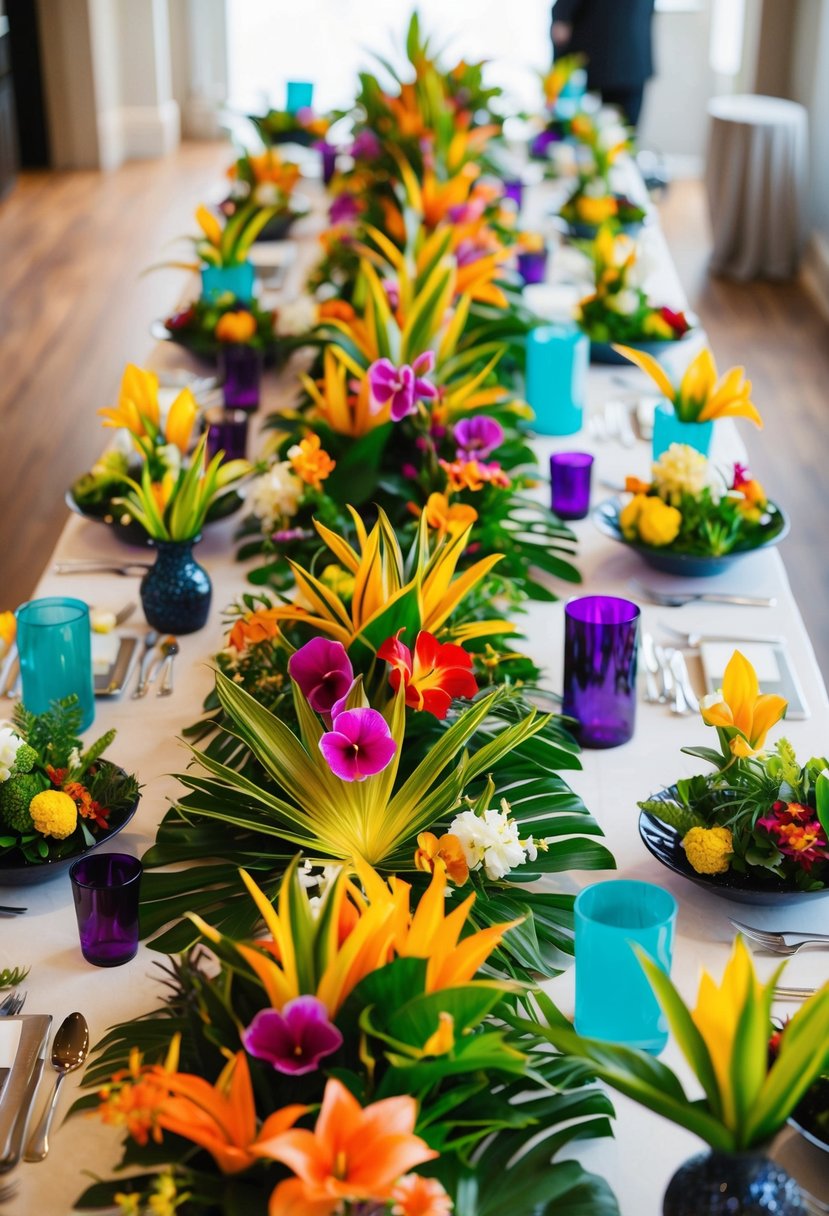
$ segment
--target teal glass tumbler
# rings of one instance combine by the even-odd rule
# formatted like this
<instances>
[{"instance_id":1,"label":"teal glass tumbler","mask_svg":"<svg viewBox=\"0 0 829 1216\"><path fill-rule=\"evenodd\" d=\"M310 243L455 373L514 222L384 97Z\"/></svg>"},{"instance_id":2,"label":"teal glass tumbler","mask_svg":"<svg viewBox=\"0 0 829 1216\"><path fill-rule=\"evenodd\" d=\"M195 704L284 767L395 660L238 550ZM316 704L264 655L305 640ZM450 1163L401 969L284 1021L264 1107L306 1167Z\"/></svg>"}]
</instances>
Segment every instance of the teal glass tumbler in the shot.
<instances>
[{"instance_id":1,"label":"teal glass tumbler","mask_svg":"<svg viewBox=\"0 0 829 1216\"><path fill-rule=\"evenodd\" d=\"M596 883L582 890L575 900L575 1028L584 1036L657 1053L665 1047L668 1037L667 1021L632 947L642 948L666 974L670 974L677 910L675 898L665 889L646 882L619 879Z\"/></svg>"},{"instance_id":2,"label":"teal glass tumbler","mask_svg":"<svg viewBox=\"0 0 829 1216\"><path fill-rule=\"evenodd\" d=\"M667 401L660 401L655 409L653 433L653 459L657 461L672 444L683 444L691 447L703 455L708 456L712 441L714 425L713 420L702 422L683 422L677 418L672 404Z\"/></svg>"},{"instance_id":3,"label":"teal glass tumbler","mask_svg":"<svg viewBox=\"0 0 829 1216\"><path fill-rule=\"evenodd\" d=\"M574 326L544 325L529 331L526 342L526 398L535 415L534 429L540 435L561 436L574 434L582 428L586 397L590 347L590 340Z\"/></svg>"},{"instance_id":4,"label":"teal glass tumbler","mask_svg":"<svg viewBox=\"0 0 829 1216\"><path fill-rule=\"evenodd\" d=\"M313 104L314 83L307 81L288 81L286 88L286 111L294 114L303 109L309 109Z\"/></svg>"},{"instance_id":5,"label":"teal glass tumbler","mask_svg":"<svg viewBox=\"0 0 829 1216\"><path fill-rule=\"evenodd\" d=\"M45 712L53 702L76 694L82 714L81 730L85 730L93 723L95 711L89 608L85 602L72 598L49 597L25 602L17 611L17 639L22 685L22 701L28 711L37 714Z\"/></svg>"}]
</instances>

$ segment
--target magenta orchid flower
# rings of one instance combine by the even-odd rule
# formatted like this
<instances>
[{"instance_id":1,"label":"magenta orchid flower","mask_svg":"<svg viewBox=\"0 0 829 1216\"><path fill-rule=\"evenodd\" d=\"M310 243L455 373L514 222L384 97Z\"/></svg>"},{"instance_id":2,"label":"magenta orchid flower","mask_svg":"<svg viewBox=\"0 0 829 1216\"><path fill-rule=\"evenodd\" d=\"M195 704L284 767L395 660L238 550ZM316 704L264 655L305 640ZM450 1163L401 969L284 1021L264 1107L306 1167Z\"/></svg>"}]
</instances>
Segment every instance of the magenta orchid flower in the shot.
<instances>
[{"instance_id":1,"label":"magenta orchid flower","mask_svg":"<svg viewBox=\"0 0 829 1216\"><path fill-rule=\"evenodd\" d=\"M365 129L359 132L352 143L351 154L354 159L373 160L380 156L383 147L377 135L369 129Z\"/></svg>"},{"instance_id":2,"label":"magenta orchid flower","mask_svg":"<svg viewBox=\"0 0 829 1216\"><path fill-rule=\"evenodd\" d=\"M321 715L329 714L338 701L346 697L353 683L354 677L352 665L342 643L321 637L316 637L297 650L289 659L288 669L291 679L297 684L313 710Z\"/></svg>"},{"instance_id":3,"label":"magenta orchid flower","mask_svg":"<svg viewBox=\"0 0 829 1216\"><path fill-rule=\"evenodd\" d=\"M317 1070L322 1059L339 1049L343 1041L342 1033L329 1021L325 1005L315 997L306 995L290 1000L281 1011L272 1008L260 1010L242 1034L242 1042L249 1055L268 1062L279 1072L291 1075L303 1075Z\"/></svg>"},{"instance_id":4,"label":"magenta orchid flower","mask_svg":"<svg viewBox=\"0 0 829 1216\"><path fill-rule=\"evenodd\" d=\"M407 416L416 412L418 400L434 400L438 394L437 387L424 377L432 371L435 365L435 353L430 350L419 356L412 365L405 364L397 367L387 358L378 359L369 367L368 376L373 404L380 408L390 402L390 414L393 421L398 422Z\"/></svg>"},{"instance_id":5,"label":"magenta orchid flower","mask_svg":"<svg viewBox=\"0 0 829 1216\"><path fill-rule=\"evenodd\" d=\"M361 781L384 770L392 760L397 746L381 713L371 708L357 708L333 714L333 729L322 736L319 742L319 748L333 773L343 781Z\"/></svg>"},{"instance_id":6,"label":"magenta orchid flower","mask_svg":"<svg viewBox=\"0 0 829 1216\"><path fill-rule=\"evenodd\" d=\"M329 208L329 218L332 225L336 225L353 222L360 214L360 207L353 195L344 192L334 198Z\"/></svg>"},{"instance_id":7,"label":"magenta orchid flower","mask_svg":"<svg viewBox=\"0 0 829 1216\"><path fill-rule=\"evenodd\" d=\"M457 445L457 457L463 460L484 459L503 443L504 437L503 427L493 418L485 415L476 415L468 418L461 419L454 428L454 438Z\"/></svg>"}]
</instances>

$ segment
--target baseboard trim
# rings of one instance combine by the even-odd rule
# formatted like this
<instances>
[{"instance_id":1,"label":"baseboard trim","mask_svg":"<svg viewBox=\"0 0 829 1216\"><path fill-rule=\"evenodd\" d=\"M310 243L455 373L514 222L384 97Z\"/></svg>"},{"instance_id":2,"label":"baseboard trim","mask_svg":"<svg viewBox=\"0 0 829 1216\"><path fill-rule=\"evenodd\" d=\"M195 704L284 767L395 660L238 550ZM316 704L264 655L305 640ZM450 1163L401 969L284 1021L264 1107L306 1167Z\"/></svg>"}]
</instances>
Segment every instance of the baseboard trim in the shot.
<instances>
[{"instance_id":1,"label":"baseboard trim","mask_svg":"<svg viewBox=\"0 0 829 1216\"><path fill-rule=\"evenodd\" d=\"M801 269L801 279L804 286L825 318L829 321L829 237L821 232L813 232L804 253Z\"/></svg>"},{"instance_id":2,"label":"baseboard trim","mask_svg":"<svg viewBox=\"0 0 829 1216\"><path fill-rule=\"evenodd\" d=\"M181 121L179 107L175 101L169 100L158 106L127 107L120 109L124 155L125 160L156 158L168 155L179 146L181 135Z\"/></svg>"}]
</instances>

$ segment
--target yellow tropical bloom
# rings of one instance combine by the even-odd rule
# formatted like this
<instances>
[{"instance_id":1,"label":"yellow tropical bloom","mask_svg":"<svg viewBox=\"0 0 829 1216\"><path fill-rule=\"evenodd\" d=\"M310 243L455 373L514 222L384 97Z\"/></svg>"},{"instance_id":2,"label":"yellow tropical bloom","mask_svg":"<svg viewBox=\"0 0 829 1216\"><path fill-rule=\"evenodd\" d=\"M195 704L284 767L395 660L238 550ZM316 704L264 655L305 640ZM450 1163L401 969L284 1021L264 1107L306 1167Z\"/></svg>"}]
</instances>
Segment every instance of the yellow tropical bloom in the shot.
<instances>
[{"instance_id":1,"label":"yellow tropical bloom","mask_svg":"<svg viewBox=\"0 0 829 1216\"><path fill-rule=\"evenodd\" d=\"M165 425L164 432L167 442L176 446L184 456L187 453L194 425L199 412L197 404L192 392L189 388L184 388L177 396L171 405Z\"/></svg>"},{"instance_id":2,"label":"yellow tropical bloom","mask_svg":"<svg viewBox=\"0 0 829 1216\"><path fill-rule=\"evenodd\" d=\"M692 1013L692 1018L708 1049L718 1084L723 1107L723 1121L729 1126L733 1126L736 1116L731 1065L739 1025L745 1005L750 996L758 999L761 992L749 952L742 938L738 935L719 987L708 972L703 973L699 986L696 1006Z\"/></svg>"},{"instance_id":3,"label":"yellow tropical bloom","mask_svg":"<svg viewBox=\"0 0 829 1216\"><path fill-rule=\"evenodd\" d=\"M222 229L217 217L202 204L196 210L195 217L206 239L214 246L218 247L221 241Z\"/></svg>"},{"instance_id":4,"label":"yellow tropical bloom","mask_svg":"<svg viewBox=\"0 0 829 1216\"><path fill-rule=\"evenodd\" d=\"M0 654L4 653L14 641L16 636L16 618L14 612L9 611L0 612L0 650Z\"/></svg>"},{"instance_id":5,"label":"yellow tropical bloom","mask_svg":"<svg viewBox=\"0 0 829 1216\"><path fill-rule=\"evenodd\" d=\"M733 852L733 836L730 829L720 826L709 828L694 825L683 837L682 846L690 863L695 871L702 874L716 874L728 872L730 866L730 859Z\"/></svg>"},{"instance_id":6,"label":"yellow tropical bloom","mask_svg":"<svg viewBox=\"0 0 829 1216\"><path fill-rule=\"evenodd\" d=\"M465 530L475 523L478 518L478 513L474 507L460 503L450 504L447 495L435 492L430 494L423 510L428 526L441 535L450 534Z\"/></svg>"},{"instance_id":7,"label":"yellow tropical bloom","mask_svg":"<svg viewBox=\"0 0 829 1216\"><path fill-rule=\"evenodd\" d=\"M77 827L77 805L66 792L50 789L35 795L30 804L29 809L34 830L46 836L61 840L71 835Z\"/></svg>"},{"instance_id":8,"label":"yellow tropical bloom","mask_svg":"<svg viewBox=\"0 0 829 1216\"><path fill-rule=\"evenodd\" d=\"M219 319L214 330L216 339L221 342L244 344L250 342L257 332L257 322L248 310L240 309L227 311Z\"/></svg>"},{"instance_id":9,"label":"yellow tropical bloom","mask_svg":"<svg viewBox=\"0 0 829 1216\"><path fill-rule=\"evenodd\" d=\"M480 168L472 163L467 163L456 175L444 181L439 180L433 169L426 169L423 174L421 184L422 214L427 227L434 228L441 222L447 219L451 209L459 206L466 202L473 185L480 173Z\"/></svg>"},{"instance_id":10,"label":"yellow tropical bloom","mask_svg":"<svg viewBox=\"0 0 829 1216\"><path fill-rule=\"evenodd\" d=\"M323 362L323 376L317 382L304 373L301 377L302 383L314 403L314 416L325 422L337 433L358 437L389 421L389 403L373 412L366 370L358 366L340 347L332 343L325 347ZM356 334L358 323L342 321L338 318L328 318L332 321Z\"/></svg>"},{"instance_id":11,"label":"yellow tropical bloom","mask_svg":"<svg viewBox=\"0 0 829 1216\"><path fill-rule=\"evenodd\" d=\"M136 438L142 438L149 433L154 435L159 429L158 375L129 363L123 374L116 408L101 408L97 411L104 419L103 426L126 429Z\"/></svg>"},{"instance_id":12,"label":"yellow tropical bloom","mask_svg":"<svg viewBox=\"0 0 829 1216\"><path fill-rule=\"evenodd\" d=\"M678 535L682 524L682 513L675 507L664 503L660 497L648 496L642 505L637 522L638 533L644 543L656 547L663 547L672 543Z\"/></svg>"},{"instance_id":13,"label":"yellow tropical bloom","mask_svg":"<svg viewBox=\"0 0 829 1216\"><path fill-rule=\"evenodd\" d=\"M282 194L290 195L300 177L300 169L297 164L283 160L275 148L270 148L258 155L248 155L246 159L256 183L269 183L275 185ZM228 170L228 176L235 179L238 175L238 167L235 162Z\"/></svg>"},{"instance_id":14,"label":"yellow tropical bloom","mask_svg":"<svg viewBox=\"0 0 829 1216\"><path fill-rule=\"evenodd\" d=\"M784 716L787 708L787 700L775 694L759 694L759 684L755 669L740 651L735 651L725 670L722 690L717 699L706 698L701 707L701 714L706 724L722 729L728 734L731 752L739 758L749 757L762 750L769 729Z\"/></svg>"},{"instance_id":15,"label":"yellow tropical bloom","mask_svg":"<svg viewBox=\"0 0 829 1216\"><path fill-rule=\"evenodd\" d=\"M601 197L594 197L582 194L574 201L578 218L586 224L593 225L601 224L617 215L618 211L618 203L615 197L611 194Z\"/></svg>"},{"instance_id":16,"label":"yellow tropical bloom","mask_svg":"<svg viewBox=\"0 0 829 1216\"><path fill-rule=\"evenodd\" d=\"M292 446L288 452L288 458L295 473L301 480L319 492L322 488L322 482L330 476L336 466L336 462L322 449L319 435L311 433L298 444Z\"/></svg>"},{"instance_id":17,"label":"yellow tropical bloom","mask_svg":"<svg viewBox=\"0 0 829 1216\"><path fill-rule=\"evenodd\" d=\"M675 332L666 320L662 317L658 311L654 310L645 315L642 321L642 333L648 336L660 340L672 340L675 336Z\"/></svg>"},{"instance_id":18,"label":"yellow tropical bloom","mask_svg":"<svg viewBox=\"0 0 829 1216\"><path fill-rule=\"evenodd\" d=\"M702 422L727 417L740 417L749 419L759 427L763 426L761 416L750 399L752 384L746 379L744 367L734 367L719 378L713 355L708 346L700 351L687 368L679 386L675 386L657 360L646 352L617 344L613 348L635 364L655 382L667 400L673 404L678 418L686 422Z\"/></svg>"}]
</instances>

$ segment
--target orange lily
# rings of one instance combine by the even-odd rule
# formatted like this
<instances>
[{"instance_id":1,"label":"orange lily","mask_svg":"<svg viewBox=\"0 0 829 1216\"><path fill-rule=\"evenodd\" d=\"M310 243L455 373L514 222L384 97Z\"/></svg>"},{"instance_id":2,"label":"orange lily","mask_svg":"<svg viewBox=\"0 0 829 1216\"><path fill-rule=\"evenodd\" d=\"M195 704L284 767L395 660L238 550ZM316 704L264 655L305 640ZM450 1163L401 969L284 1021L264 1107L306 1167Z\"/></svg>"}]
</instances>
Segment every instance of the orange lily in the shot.
<instances>
[{"instance_id":1,"label":"orange lily","mask_svg":"<svg viewBox=\"0 0 829 1216\"><path fill-rule=\"evenodd\" d=\"M451 504L446 494L435 492L428 497L424 510L428 527L443 535L448 534L453 535L470 527L478 519L478 513L474 507L460 503Z\"/></svg>"},{"instance_id":2,"label":"orange lily","mask_svg":"<svg viewBox=\"0 0 829 1216\"><path fill-rule=\"evenodd\" d=\"M479 167L472 163L467 163L453 176L444 181L439 180L433 169L428 169L424 172L421 183L422 214L426 225L431 229L447 218L451 209L466 202L475 181L480 173Z\"/></svg>"},{"instance_id":3,"label":"orange lily","mask_svg":"<svg viewBox=\"0 0 829 1216\"><path fill-rule=\"evenodd\" d=\"M226 645L241 652L249 646L265 640L275 638L279 633L279 623L274 609L259 609L236 620L231 628Z\"/></svg>"},{"instance_id":4,"label":"orange lily","mask_svg":"<svg viewBox=\"0 0 829 1216\"><path fill-rule=\"evenodd\" d=\"M423 832L417 836L418 846L414 858L415 868L431 874L439 865L444 866L451 881L457 885L463 885L468 879L469 869L460 840L455 834L446 833L439 838L432 832Z\"/></svg>"},{"instance_id":5,"label":"orange lily","mask_svg":"<svg viewBox=\"0 0 829 1216\"><path fill-rule=\"evenodd\" d=\"M101 408L97 411L104 419L104 427L125 428L136 438L141 438L152 432L157 432L159 426L158 375L132 364L127 364L123 374L116 408Z\"/></svg>"},{"instance_id":6,"label":"orange lily","mask_svg":"<svg viewBox=\"0 0 829 1216\"><path fill-rule=\"evenodd\" d=\"M762 418L750 398L752 384L745 378L745 368L735 366L718 379L717 367L711 350L705 347L692 361L686 370L679 386L674 386L657 360L645 352L621 345L613 347L650 376L674 407L678 418L687 422L703 422L725 417L742 417L751 420L759 427L763 426Z\"/></svg>"},{"instance_id":7,"label":"orange lily","mask_svg":"<svg viewBox=\"0 0 829 1216\"><path fill-rule=\"evenodd\" d=\"M268 1139L263 1136L256 1147L256 1155L281 1162L295 1173L296 1177L279 1183L270 1199L269 1216L333 1216L344 1202L390 1202L394 1196L395 1184L413 1168L439 1156L414 1133L418 1105L411 1096L399 1096L382 1100L363 1108L338 1079L328 1079L315 1130L297 1129L283 1131Z\"/></svg>"},{"instance_id":8,"label":"orange lily","mask_svg":"<svg viewBox=\"0 0 829 1216\"><path fill-rule=\"evenodd\" d=\"M730 749L734 756L741 758L749 757L762 750L768 730L785 715L788 701L775 694L759 694L759 684L755 669L740 651L735 651L725 670L722 691L718 699L706 698L701 708L702 717L707 724L724 730L728 736Z\"/></svg>"}]
</instances>

